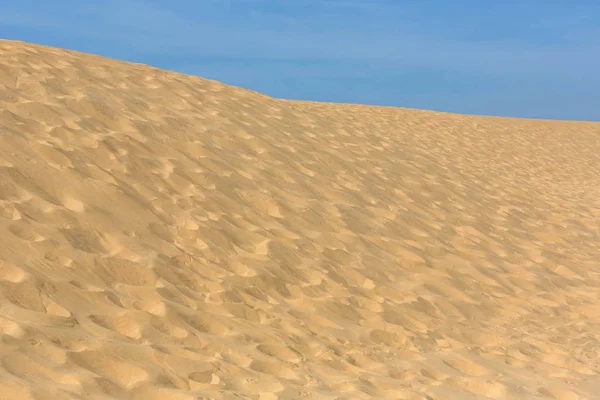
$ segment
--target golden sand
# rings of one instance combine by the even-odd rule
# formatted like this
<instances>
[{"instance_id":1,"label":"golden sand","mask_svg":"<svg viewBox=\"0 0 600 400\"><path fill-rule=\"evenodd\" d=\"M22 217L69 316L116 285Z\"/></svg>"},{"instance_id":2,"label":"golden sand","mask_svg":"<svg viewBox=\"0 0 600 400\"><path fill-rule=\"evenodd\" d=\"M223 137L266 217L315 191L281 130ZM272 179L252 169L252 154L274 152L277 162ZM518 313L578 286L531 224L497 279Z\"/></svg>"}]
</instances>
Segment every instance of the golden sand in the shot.
<instances>
[{"instance_id":1,"label":"golden sand","mask_svg":"<svg viewBox=\"0 0 600 400\"><path fill-rule=\"evenodd\" d=\"M13 41L0 41L0 399L318 399L600 399L600 123L549 121L461 115L398 108L285 101L213 81L91 55Z\"/></svg>"}]
</instances>

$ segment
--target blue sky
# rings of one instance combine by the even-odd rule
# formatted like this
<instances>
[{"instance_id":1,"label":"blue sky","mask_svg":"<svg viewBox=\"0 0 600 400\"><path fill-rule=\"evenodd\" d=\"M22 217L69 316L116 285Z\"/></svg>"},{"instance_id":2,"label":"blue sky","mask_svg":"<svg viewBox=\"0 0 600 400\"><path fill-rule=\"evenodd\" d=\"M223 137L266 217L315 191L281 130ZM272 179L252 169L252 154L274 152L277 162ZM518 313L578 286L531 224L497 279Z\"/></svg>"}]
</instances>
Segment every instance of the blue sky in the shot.
<instances>
[{"instance_id":1,"label":"blue sky","mask_svg":"<svg viewBox=\"0 0 600 400\"><path fill-rule=\"evenodd\" d=\"M107 0L100 1L62 0L49 1L29 0L14 1L0 0L0 37L78 50L201 76L284 98L397 106L476 114L559 119L600 120L600 0L559 1L401 0Z\"/></svg>"}]
</instances>

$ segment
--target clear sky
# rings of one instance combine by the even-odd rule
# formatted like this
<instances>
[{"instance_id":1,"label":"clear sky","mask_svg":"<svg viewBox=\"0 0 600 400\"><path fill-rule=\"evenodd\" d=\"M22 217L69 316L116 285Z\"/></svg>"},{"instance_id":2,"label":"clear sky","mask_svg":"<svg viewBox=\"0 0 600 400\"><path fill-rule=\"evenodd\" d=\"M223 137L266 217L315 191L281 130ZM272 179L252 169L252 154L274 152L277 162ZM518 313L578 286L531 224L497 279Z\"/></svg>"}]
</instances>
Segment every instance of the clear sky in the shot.
<instances>
[{"instance_id":1,"label":"clear sky","mask_svg":"<svg viewBox=\"0 0 600 400\"><path fill-rule=\"evenodd\" d=\"M169 0L54 0L0 0L0 37L83 51L201 76L284 98L397 106L476 114L559 119L600 120L600 0L504 0Z\"/></svg>"}]
</instances>

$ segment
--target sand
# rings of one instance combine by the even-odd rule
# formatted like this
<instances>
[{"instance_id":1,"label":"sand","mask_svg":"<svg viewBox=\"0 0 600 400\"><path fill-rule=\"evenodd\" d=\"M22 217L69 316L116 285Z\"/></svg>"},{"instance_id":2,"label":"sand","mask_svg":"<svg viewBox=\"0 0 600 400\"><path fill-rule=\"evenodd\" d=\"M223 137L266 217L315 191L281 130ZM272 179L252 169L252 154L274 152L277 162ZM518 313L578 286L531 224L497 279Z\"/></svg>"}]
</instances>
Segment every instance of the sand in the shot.
<instances>
[{"instance_id":1,"label":"sand","mask_svg":"<svg viewBox=\"0 0 600 400\"><path fill-rule=\"evenodd\" d=\"M0 399L338 399L600 399L600 123L552 121L472 116L400 108L287 101L205 79L81 53L13 41L0 41Z\"/></svg>"}]
</instances>

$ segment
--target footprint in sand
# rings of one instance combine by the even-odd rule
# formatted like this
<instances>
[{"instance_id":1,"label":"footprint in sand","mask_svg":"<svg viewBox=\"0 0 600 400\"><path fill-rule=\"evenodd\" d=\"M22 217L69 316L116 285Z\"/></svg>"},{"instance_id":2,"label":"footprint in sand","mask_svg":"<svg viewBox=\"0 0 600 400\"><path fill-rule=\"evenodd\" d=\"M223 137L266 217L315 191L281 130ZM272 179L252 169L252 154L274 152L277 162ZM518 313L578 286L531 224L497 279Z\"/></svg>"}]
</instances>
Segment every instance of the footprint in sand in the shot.
<instances>
[{"instance_id":1,"label":"footprint in sand","mask_svg":"<svg viewBox=\"0 0 600 400\"><path fill-rule=\"evenodd\" d=\"M45 236L41 235L33 224L24 222L10 224L8 229L13 235L19 238L29 242L40 242L46 240Z\"/></svg>"}]
</instances>

